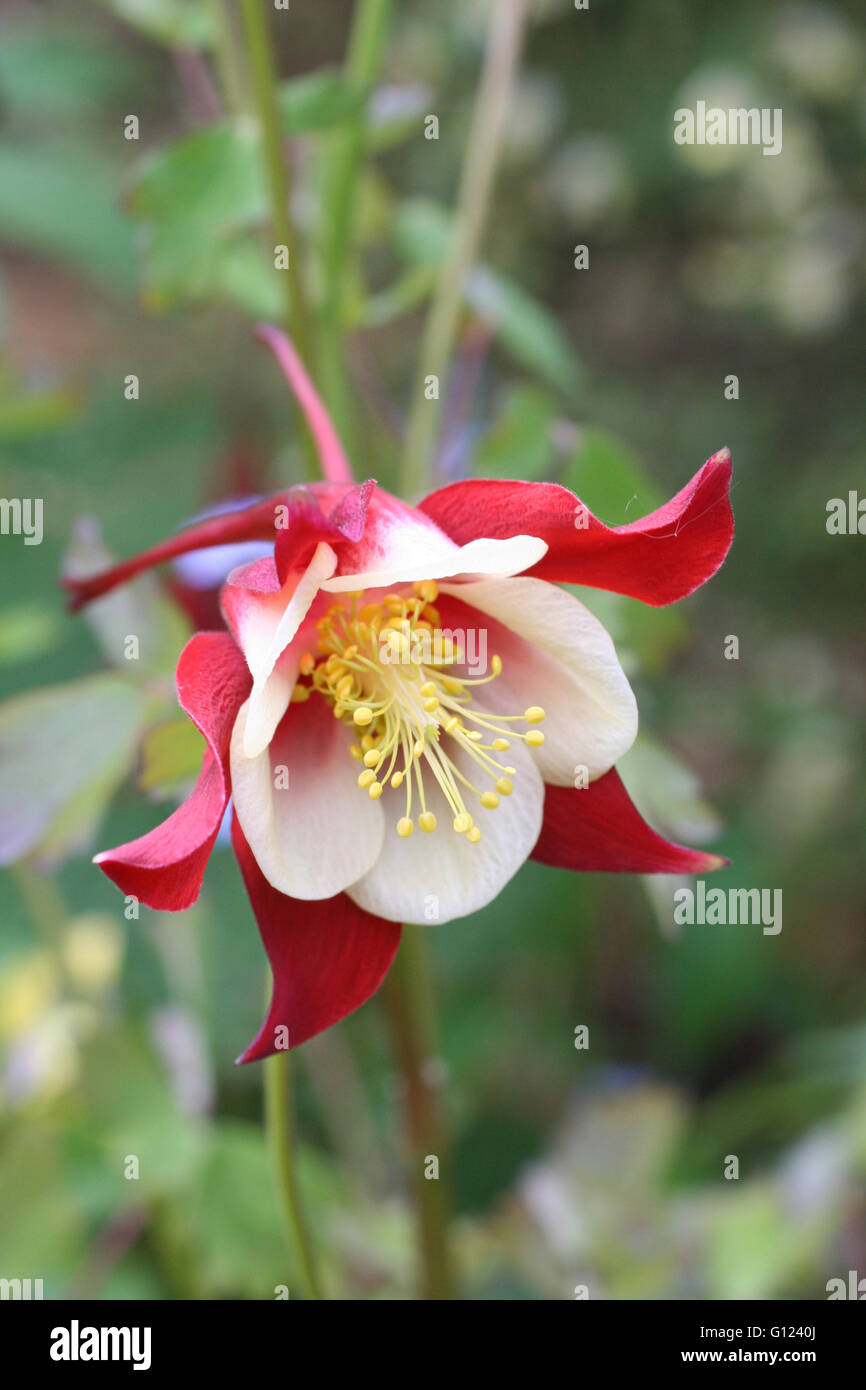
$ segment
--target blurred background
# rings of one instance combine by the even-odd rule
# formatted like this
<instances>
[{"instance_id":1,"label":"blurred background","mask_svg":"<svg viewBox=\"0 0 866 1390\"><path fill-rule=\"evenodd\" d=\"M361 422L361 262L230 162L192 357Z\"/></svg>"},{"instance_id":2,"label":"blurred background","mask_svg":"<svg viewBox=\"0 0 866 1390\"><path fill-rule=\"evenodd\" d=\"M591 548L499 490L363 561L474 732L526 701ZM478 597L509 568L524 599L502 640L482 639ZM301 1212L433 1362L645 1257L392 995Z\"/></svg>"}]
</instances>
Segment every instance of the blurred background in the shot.
<instances>
[{"instance_id":1,"label":"blurred background","mask_svg":"<svg viewBox=\"0 0 866 1390\"><path fill-rule=\"evenodd\" d=\"M734 862L713 885L783 890L783 929L673 925L672 881L569 875L530 864L483 914L433 930L456 1177L457 1238L466 1296L497 1299L624 1298L825 1298L828 1279L866 1272L866 937L863 907L863 538L826 532L828 500L866 494L864 456L866 31L860 5L616 0L578 13L567 0L533 4L480 261L469 278L459 349L445 404L439 474L557 478L612 526L639 517L680 488L714 450L732 447L737 535L727 565L705 589L670 611L581 592L612 632L639 699L642 737L620 769L645 816L674 839L716 847ZM265 960L230 850L215 852L200 901L188 914L125 916L123 898L89 862L93 852L141 834L171 811L201 756L174 707L172 669L191 620L176 594L187 573L144 580L81 618L65 614L58 574L148 546L215 501L299 482L307 469L293 409L277 370L251 337L253 319L279 316L263 184L245 119L226 124L208 56L215 9L191 0L9 1L0 16L0 492L44 500L43 544L0 536L0 828L5 868L0 877L0 1275L44 1278L45 1297L267 1298L294 1277L282 1243L260 1121L261 1072L232 1065L261 1022ZM348 122L364 148L342 323L349 390L332 401L359 474L393 487L424 310L444 251L485 38L485 4L410 0L393 8L373 97L360 106L341 76L353 5L335 0L273 17L308 294L322 296L331 155ZM403 1190L400 1107L384 1013L377 1000L301 1050L298 1069L301 1176L332 1295L399 1300L413 1295L412 1217ZM672 112L701 99L709 105L783 108L783 152L675 145ZM142 634L140 660L124 660L121 634ZM139 1179L124 1176L123 1156L140 1158Z\"/></svg>"}]
</instances>

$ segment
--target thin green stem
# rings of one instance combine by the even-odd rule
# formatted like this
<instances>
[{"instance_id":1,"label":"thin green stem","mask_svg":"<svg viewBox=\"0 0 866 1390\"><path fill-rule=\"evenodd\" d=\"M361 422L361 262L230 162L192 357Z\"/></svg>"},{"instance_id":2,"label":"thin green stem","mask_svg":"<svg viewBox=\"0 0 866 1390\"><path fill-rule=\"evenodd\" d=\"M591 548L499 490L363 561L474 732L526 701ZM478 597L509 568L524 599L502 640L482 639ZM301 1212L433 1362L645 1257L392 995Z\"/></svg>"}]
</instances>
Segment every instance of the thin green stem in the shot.
<instances>
[{"instance_id":1,"label":"thin green stem","mask_svg":"<svg viewBox=\"0 0 866 1390\"><path fill-rule=\"evenodd\" d=\"M458 194L453 233L423 334L408 423L403 473L403 494L410 500L428 487L442 401L425 397L426 378L436 376L440 397L458 329L464 280L476 255L492 189L501 136L520 48L526 0L497 0L491 7L483 71L472 116Z\"/></svg>"},{"instance_id":2,"label":"thin green stem","mask_svg":"<svg viewBox=\"0 0 866 1390\"><path fill-rule=\"evenodd\" d=\"M274 1172L278 1183L283 1217L288 1243L295 1256L307 1299L318 1300L323 1297L307 1222L295 1173L291 1097L291 1068L290 1053L286 1050L271 1056L264 1061L264 1099L265 1123Z\"/></svg>"},{"instance_id":3,"label":"thin green stem","mask_svg":"<svg viewBox=\"0 0 866 1390\"><path fill-rule=\"evenodd\" d=\"M450 1198L450 1161L442 1111L434 973L426 928L406 925L400 949L385 983L384 996L403 1083L410 1171L416 1202L424 1297L431 1300L450 1300L456 1297L452 1257L449 1238Z\"/></svg>"},{"instance_id":4,"label":"thin green stem","mask_svg":"<svg viewBox=\"0 0 866 1390\"><path fill-rule=\"evenodd\" d=\"M226 108L233 115L239 115L245 108L245 87L244 76L230 10L226 0L207 0L213 27L215 65Z\"/></svg>"},{"instance_id":5,"label":"thin green stem","mask_svg":"<svg viewBox=\"0 0 866 1390\"><path fill-rule=\"evenodd\" d=\"M260 126L265 168L270 194L272 224L276 246L285 245L288 255L288 268L278 272L285 297L286 326L308 368L312 370L309 316L299 266L299 250L290 213L291 182L279 109L276 68L263 0L239 0L248 54L257 116Z\"/></svg>"},{"instance_id":6,"label":"thin green stem","mask_svg":"<svg viewBox=\"0 0 866 1390\"><path fill-rule=\"evenodd\" d=\"M343 325L347 275L357 204L357 193L364 146L365 114L362 106L343 132L335 136L327 170L323 203L323 251L324 291L321 309L320 353L321 381L324 396L346 447L352 452L351 398L342 354L341 333ZM345 75L349 84L367 97L378 72L394 0L357 0L345 59Z\"/></svg>"}]
</instances>

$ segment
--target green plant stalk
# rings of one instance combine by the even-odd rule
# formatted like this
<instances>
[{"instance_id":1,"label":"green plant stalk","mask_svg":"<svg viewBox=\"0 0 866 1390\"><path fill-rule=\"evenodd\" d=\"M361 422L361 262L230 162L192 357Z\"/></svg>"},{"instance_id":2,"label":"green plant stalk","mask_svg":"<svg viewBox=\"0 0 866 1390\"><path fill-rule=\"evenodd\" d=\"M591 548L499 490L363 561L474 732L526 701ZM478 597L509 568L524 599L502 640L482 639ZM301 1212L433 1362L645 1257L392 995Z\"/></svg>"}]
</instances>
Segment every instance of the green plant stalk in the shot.
<instances>
[{"instance_id":1,"label":"green plant stalk","mask_svg":"<svg viewBox=\"0 0 866 1390\"><path fill-rule=\"evenodd\" d=\"M288 269L278 272L285 296L286 327L293 338L297 349L309 370L314 370L308 312L299 265L299 250L290 213L291 182L285 151L285 144L279 112L276 69L263 0L239 0L248 54L257 117L259 121L266 175L269 188L273 231L276 245L285 245L288 251Z\"/></svg>"},{"instance_id":2,"label":"green plant stalk","mask_svg":"<svg viewBox=\"0 0 866 1390\"><path fill-rule=\"evenodd\" d=\"M344 322L347 272L356 214L358 186L364 148L365 114L362 109L353 118L346 129L335 137L326 177L323 205L323 267L324 289L320 315L320 362L322 391L336 425L351 458L353 452L354 436L352 397L347 379L341 339ZM350 85L368 95L377 74L392 12L393 0L357 0L346 54L345 75Z\"/></svg>"},{"instance_id":3,"label":"green plant stalk","mask_svg":"<svg viewBox=\"0 0 866 1390\"><path fill-rule=\"evenodd\" d=\"M226 0L207 0L214 32L214 60L226 108L232 116L238 116L245 108L245 87L244 76L237 49L230 11Z\"/></svg>"},{"instance_id":4,"label":"green plant stalk","mask_svg":"<svg viewBox=\"0 0 866 1390\"><path fill-rule=\"evenodd\" d=\"M323 1297L308 1226L295 1173L291 1096L291 1063L289 1050L285 1050L268 1057L264 1062L264 1101L265 1123L273 1169L278 1184L284 1224L289 1247L296 1257L303 1284L304 1297L316 1301Z\"/></svg>"},{"instance_id":5,"label":"green plant stalk","mask_svg":"<svg viewBox=\"0 0 866 1390\"><path fill-rule=\"evenodd\" d=\"M455 214L453 234L442 268L423 334L408 423L401 492L410 501L431 485L432 458L442 401L425 399L425 381L430 375L438 378L440 399L444 393L444 379L457 335L464 281L477 253L492 188L512 81L516 71L527 0L497 0L491 7L483 70L470 125Z\"/></svg>"},{"instance_id":6,"label":"green plant stalk","mask_svg":"<svg viewBox=\"0 0 866 1390\"><path fill-rule=\"evenodd\" d=\"M456 1296L452 1256L449 1237L450 1202L450 1164L437 1071L438 1055L438 1031L433 970L427 928L407 924L395 961L384 984L384 999L402 1077L407 1123L408 1159L416 1204L424 1297L430 1300L453 1300ZM439 1160L439 1177L426 1177L424 1170L432 1156Z\"/></svg>"}]
</instances>

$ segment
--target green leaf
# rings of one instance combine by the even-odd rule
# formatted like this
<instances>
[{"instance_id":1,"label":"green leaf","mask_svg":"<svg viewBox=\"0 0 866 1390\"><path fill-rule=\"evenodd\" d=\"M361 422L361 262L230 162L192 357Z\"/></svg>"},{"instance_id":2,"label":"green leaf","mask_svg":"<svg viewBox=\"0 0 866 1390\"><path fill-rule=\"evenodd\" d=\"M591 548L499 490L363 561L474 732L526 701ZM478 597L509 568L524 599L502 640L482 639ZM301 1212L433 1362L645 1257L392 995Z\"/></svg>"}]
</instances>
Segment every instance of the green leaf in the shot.
<instances>
[{"instance_id":1,"label":"green leaf","mask_svg":"<svg viewBox=\"0 0 866 1390\"><path fill-rule=\"evenodd\" d=\"M469 274L465 287L465 300L476 314L490 324L502 344L519 363L565 394L573 395L580 383L580 367L572 348L554 315L511 280L480 265ZM453 230L452 218L438 205L427 200L412 200L403 204L395 216L393 235L397 252L414 267L438 265L446 255Z\"/></svg>"},{"instance_id":2,"label":"green leaf","mask_svg":"<svg viewBox=\"0 0 866 1390\"><path fill-rule=\"evenodd\" d=\"M139 785L143 791L158 794L165 794L196 777L200 771L205 744L202 735L188 718L178 718L161 725L149 732L142 745L141 767Z\"/></svg>"},{"instance_id":3,"label":"green leaf","mask_svg":"<svg viewBox=\"0 0 866 1390\"><path fill-rule=\"evenodd\" d=\"M4 190L0 205L0 236L30 253L48 254L117 290L129 289L133 282L134 263L131 227L117 207L118 170L81 144L59 138L51 144L0 142L0 186Z\"/></svg>"},{"instance_id":4,"label":"green leaf","mask_svg":"<svg viewBox=\"0 0 866 1390\"><path fill-rule=\"evenodd\" d=\"M110 46L87 34L64 28L54 18L49 29L43 24L5 25L3 44L0 48L0 99L8 113L47 124L64 119L81 119L98 114L106 103L130 92L140 74L133 59L116 45Z\"/></svg>"},{"instance_id":5,"label":"green leaf","mask_svg":"<svg viewBox=\"0 0 866 1390\"><path fill-rule=\"evenodd\" d=\"M568 396L573 396L580 384L580 368L576 357L555 316L515 283L501 275L479 266L470 276L466 288L466 299L478 315L492 325L503 344L517 361Z\"/></svg>"},{"instance_id":6,"label":"green leaf","mask_svg":"<svg viewBox=\"0 0 866 1390\"><path fill-rule=\"evenodd\" d=\"M152 574L143 574L111 593L87 605L82 616L94 632L108 661L132 678L174 672L178 656L190 633L189 626L175 603L166 598ZM71 578L83 578L107 568L114 562L114 556L102 545L99 525L88 518L78 520L64 562L64 574ZM127 642L130 637L136 637L138 655L134 658L127 655Z\"/></svg>"},{"instance_id":7,"label":"green leaf","mask_svg":"<svg viewBox=\"0 0 866 1390\"><path fill-rule=\"evenodd\" d=\"M192 1191L184 1199L182 1210L173 1213L173 1223L188 1242L202 1298L242 1296L274 1300L276 1285L289 1286L290 1297L300 1291L287 1249L279 1212L279 1201L263 1134L257 1126L231 1121L222 1123L212 1131L209 1149Z\"/></svg>"},{"instance_id":8,"label":"green leaf","mask_svg":"<svg viewBox=\"0 0 866 1390\"><path fill-rule=\"evenodd\" d=\"M88 1104L87 1134L97 1137L98 1151L96 1157L102 1170L107 1198L118 1204L175 1191L197 1172L207 1142L203 1125L182 1111L165 1072L145 1039L132 1031L116 1029L112 1034L101 1033L82 1050L82 1088ZM128 1157L138 1159L139 1180L131 1181L124 1174Z\"/></svg>"},{"instance_id":9,"label":"green leaf","mask_svg":"<svg viewBox=\"0 0 866 1390\"><path fill-rule=\"evenodd\" d=\"M354 118L364 107L367 98L363 91L350 85L338 71L320 70L314 73L295 78L281 84L278 98L283 127L287 134L294 135L330 130Z\"/></svg>"},{"instance_id":10,"label":"green leaf","mask_svg":"<svg viewBox=\"0 0 866 1390\"><path fill-rule=\"evenodd\" d=\"M8 863L34 852L54 860L87 844L107 803L130 766L148 705L145 695L118 674L106 673L61 686L31 692L0 705L0 862Z\"/></svg>"},{"instance_id":11,"label":"green leaf","mask_svg":"<svg viewBox=\"0 0 866 1390\"><path fill-rule=\"evenodd\" d=\"M11 665L22 663L44 654L57 642L61 629L61 617L54 607L33 601L17 604L4 610L0 616L0 664Z\"/></svg>"},{"instance_id":12,"label":"green leaf","mask_svg":"<svg viewBox=\"0 0 866 1390\"><path fill-rule=\"evenodd\" d=\"M0 377L0 441L6 442L58 429L74 417L79 411L79 401L72 391L64 387L26 392L18 390L5 377Z\"/></svg>"},{"instance_id":13,"label":"green leaf","mask_svg":"<svg viewBox=\"0 0 866 1390\"><path fill-rule=\"evenodd\" d=\"M616 526L627 524L656 509L665 499L628 447L608 431L597 427L580 430L579 444L566 466L561 481L581 498L607 525Z\"/></svg>"},{"instance_id":14,"label":"green leaf","mask_svg":"<svg viewBox=\"0 0 866 1390\"><path fill-rule=\"evenodd\" d=\"M210 13L206 6L198 0L100 0L103 4L127 23L152 39L170 47L201 47L211 42L213 30Z\"/></svg>"},{"instance_id":15,"label":"green leaf","mask_svg":"<svg viewBox=\"0 0 866 1390\"><path fill-rule=\"evenodd\" d=\"M530 480L542 477L549 471L554 459L554 448L551 431L556 417L554 401L548 392L533 386L520 386L511 390L499 418L481 441L476 452L475 469L477 475Z\"/></svg>"},{"instance_id":16,"label":"green leaf","mask_svg":"<svg viewBox=\"0 0 866 1390\"><path fill-rule=\"evenodd\" d=\"M223 243L265 215L266 201L255 126L248 121L232 125L221 125L194 134L151 156L139 170L131 199L132 212L148 225L147 266L147 290L162 308L181 296L194 298L210 292Z\"/></svg>"}]
</instances>

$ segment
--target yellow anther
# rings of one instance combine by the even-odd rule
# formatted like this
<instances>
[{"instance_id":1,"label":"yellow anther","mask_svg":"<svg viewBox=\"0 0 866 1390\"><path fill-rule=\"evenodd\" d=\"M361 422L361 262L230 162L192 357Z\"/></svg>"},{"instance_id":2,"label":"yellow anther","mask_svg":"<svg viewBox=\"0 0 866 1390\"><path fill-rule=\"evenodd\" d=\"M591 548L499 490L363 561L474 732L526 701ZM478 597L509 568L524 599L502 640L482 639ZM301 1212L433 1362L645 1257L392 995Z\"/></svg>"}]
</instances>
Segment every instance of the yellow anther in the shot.
<instances>
[{"instance_id":1,"label":"yellow anther","mask_svg":"<svg viewBox=\"0 0 866 1390\"><path fill-rule=\"evenodd\" d=\"M368 788L368 794L371 800L376 800L381 797L383 790L383 785L377 781L373 781Z\"/></svg>"},{"instance_id":2,"label":"yellow anther","mask_svg":"<svg viewBox=\"0 0 866 1390\"><path fill-rule=\"evenodd\" d=\"M415 740L413 747L413 753L415 756L420 758L425 752L425 745L423 739Z\"/></svg>"},{"instance_id":3,"label":"yellow anther","mask_svg":"<svg viewBox=\"0 0 866 1390\"><path fill-rule=\"evenodd\" d=\"M437 821L435 816L432 812L426 811L419 815L418 822L421 830L427 833L431 833L436 829Z\"/></svg>"},{"instance_id":4,"label":"yellow anther","mask_svg":"<svg viewBox=\"0 0 866 1390\"><path fill-rule=\"evenodd\" d=\"M309 699L311 692L311 687L299 684L296 684L293 688L290 699L292 703L302 703Z\"/></svg>"},{"instance_id":5,"label":"yellow anther","mask_svg":"<svg viewBox=\"0 0 866 1390\"><path fill-rule=\"evenodd\" d=\"M315 658L311 652L307 651L301 656L299 664L299 669L302 675L309 676L312 672L316 664Z\"/></svg>"},{"instance_id":6,"label":"yellow anther","mask_svg":"<svg viewBox=\"0 0 866 1390\"><path fill-rule=\"evenodd\" d=\"M404 817L397 822L397 834L402 838L408 838L412 833L414 828L412 818Z\"/></svg>"},{"instance_id":7,"label":"yellow anther","mask_svg":"<svg viewBox=\"0 0 866 1390\"><path fill-rule=\"evenodd\" d=\"M439 610L430 603L422 610L421 617L428 624L436 628L441 627L441 616Z\"/></svg>"},{"instance_id":8,"label":"yellow anther","mask_svg":"<svg viewBox=\"0 0 866 1390\"><path fill-rule=\"evenodd\" d=\"M543 708L539 706L531 706L524 711L524 719L531 724L537 724L542 722L545 717L545 712Z\"/></svg>"},{"instance_id":9,"label":"yellow anther","mask_svg":"<svg viewBox=\"0 0 866 1390\"><path fill-rule=\"evenodd\" d=\"M350 747L350 753L353 758L358 761L362 761L363 757L362 748L358 745L353 743Z\"/></svg>"},{"instance_id":10,"label":"yellow anther","mask_svg":"<svg viewBox=\"0 0 866 1390\"><path fill-rule=\"evenodd\" d=\"M507 777L503 776L496 780L495 785L499 793L506 796L511 795L513 790L513 785Z\"/></svg>"},{"instance_id":11,"label":"yellow anther","mask_svg":"<svg viewBox=\"0 0 866 1390\"><path fill-rule=\"evenodd\" d=\"M364 752L370 751L375 745L375 741L373 737L370 733L367 733L362 736L361 743L361 747Z\"/></svg>"},{"instance_id":12,"label":"yellow anther","mask_svg":"<svg viewBox=\"0 0 866 1390\"><path fill-rule=\"evenodd\" d=\"M453 820L453 828L458 833L468 832L473 826L472 818L468 812L462 812Z\"/></svg>"},{"instance_id":13,"label":"yellow anther","mask_svg":"<svg viewBox=\"0 0 866 1390\"><path fill-rule=\"evenodd\" d=\"M476 743L483 741L484 735L480 730L471 730L466 733L467 738Z\"/></svg>"},{"instance_id":14,"label":"yellow anther","mask_svg":"<svg viewBox=\"0 0 866 1390\"><path fill-rule=\"evenodd\" d=\"M506 766L504 769L505 773L510 777L517 775L517 770L512 767Z\"/></svg>"},{"instance_id":15,"label":"yellow anther","mask_svg":"<svg viewBox=\"0 0 866 1390\"><path fill-rule=\"evenodd\" d=\"M337 695L341 700L345 700L351 692L354 684L354 679L352 675L345 675L339 682L336 688Z\"/></svg>"},{"instance_id":16,"label":"yellow anther","mask_svg":"<svg viewBox=\"0 0 866 1390\"><path fill-rule=\"evenodd\" d=\"M379 604L375 603L371 603L363 607L358 614L358 621L365 624L369 624L376 617L381 616L381 609Z\"/></svg>"},{"instance_id":17,"label":"yellow anther","mask_svg":"<svg viewBox=\"0 0 866 1390\"><path fill-rule=\"evenodd\" d=\"M341 719L345 711L345 706L339 702L335 704L332 712L335 719Z\"/></svg>"},{"instance_id":18,"label":"yellow anther","mask_svg":"<svg viewBox=\"0 0 866 1390\"><path fill-rule=\"evenodd\" d=\"M378 750L374 748L366 752L363 757L364 764L368 768L374 768L381 760L381 756Z\"/></svg>"},{"instance_id":19,"label":"yellow anther","mask_svg":"<svg viewBox=\"0 0 866 1390\"><path fill-rule=\"evenodd\" d=\"M365 789L372 785L376 781L375 774L371 769L367 768L363 772L359 774L357 781L360 788Z\"/></svg>"},{"instance_id":20,"label":"yellow anther","mask_svg":"<svg viewBox=\"0 0 866 1390\"><path fill-rule=\"evenodd\" d=\"M355 724L359 726L367 726L373 721L373 711L367 706L360 706L353 712L353 719Z\"/></svg>"},{"instance_id":21,"label":"yellow anther","mask_svg":"<svg viewBox=\"0 0 866 1390\"><path fill-rule=\"evenodd\" d=\"M396 605L402 609L403 604L403 600L401 596L393 591L384 596L382 603L386 606L391 606Z\"/></svg>"},{"instance_id":22,"label":"yellow anther","mask_svg":"<svg viewBox=\"0 0 866 1390\"><path fill-rule=\"evenodd\" d=\"M439 707L439 699L435 695L423 700L423 707L426 712L433 712Z\"/></svg>"},{"instance_id":23,"label":"yellow anther","mask_svg":"<svg viewBox=\"0 0 866 1390\"><path fill-rule=\"evenodd\" d=\"M495 809L499 804L499 797L494 793L490 791L486 791L481 794L480 799L482 806L488 809Z\"/></svg>"},{"instance_id":24,"label":"yellow anther","mask_svg":"<svg viewBox=\"0 0 866 1390\"><path fill-rule=\"evenodd\" d=\"M502 668L502 663L501 659L498 655L494 655L491 659L491 671L494 676L501 674Z\"/></svg>"},{"instance_id":25,"label":"yellow anther","mask_svg":"<svg viewBox=\"0 0 866 1390\"><path fill-rule=\"evenodd\" d=\"M505 751L510 748L510 743L507 739L501 738L496 738L492 744L492 748L496 751Z\"/></svg>"},{"instance_id":26,"label":"yellow anther","mask_svg":"<svg viewBox=\"0 0 866 1390\"><path fill-rule=\"evenodd\" d=\"M424 580L413 585L414 592L428 603L434 603L438 597L439 593L438 586L434 580Z\"/></svg>"},{"instance_id":27,"label":"yellow anther","mask_svg":"<svg viewBox=\"0 0 866 1390\"><path fill-rule=\"evenodd\" d=\"M453 695L460 694L463 690L463 684L459 679L443 675L440 678L440 685L447 693Z\"/></svg>"},{"instance_id":28,"label":"yellow anther","mask_svg":"<svg viewBox=\"0 0 866 1390\"><path fill-rule=\"evenodd\" d=\"M481 840L482 836L480 829L476 826L472 826L467 833L467 840L472 843L477 843Z\"/></svg>"},{"instance_id":29,"label":"yellow anther","mask_svg":"<svg viewBox=\"0 0 866 1390\"><path fill-rule=\"evenodd\" d=\"M395 789L399 788L403 783L405 774L401 771L396 771L390 779L390 786Z\"/></svg>"},{"instance_id":30,"label":"yellow anther","mask_svg":"<svg viewBox=\"0 0 866 1390\"><path fill-rule=\"evenodd\" d=\"M545 742L545 736L540 730L534 729L525 735L525 740L528 745L534 747L540 747Z\"/></svg>"},{"instance_id":31,"label":"yellow anther","mask_svg":"<svg viewBox=\"0 0 866 1390\"><path fill-rule=\"evenodd\" d=\"M444 728L446 732L450 733L460 725L460 720L458 716L454 715L449 718L444 724Z\"/></svg>"},{"instance_id":32,"label":"yellow anther","mask_svg":"<svg viewBox=\"0 0 866 1390\"><path fill-rule=\"evenodd\" d=\"M356 644L352 644L347 648L343 654L344 660L347 661L354 659L358 652L358 648Z\"/></svg>"},{"instance_id":33,"label":"yellow anther","mask_svg":"<svg viewBox=\"0 0 866 1390\"><path fill-rule=\"evenodd\" d=\"M428 681L420 686L419 693L424 697L429 697L437 695L437 684L433 681Z\"/></svg>"}]
</instances>

